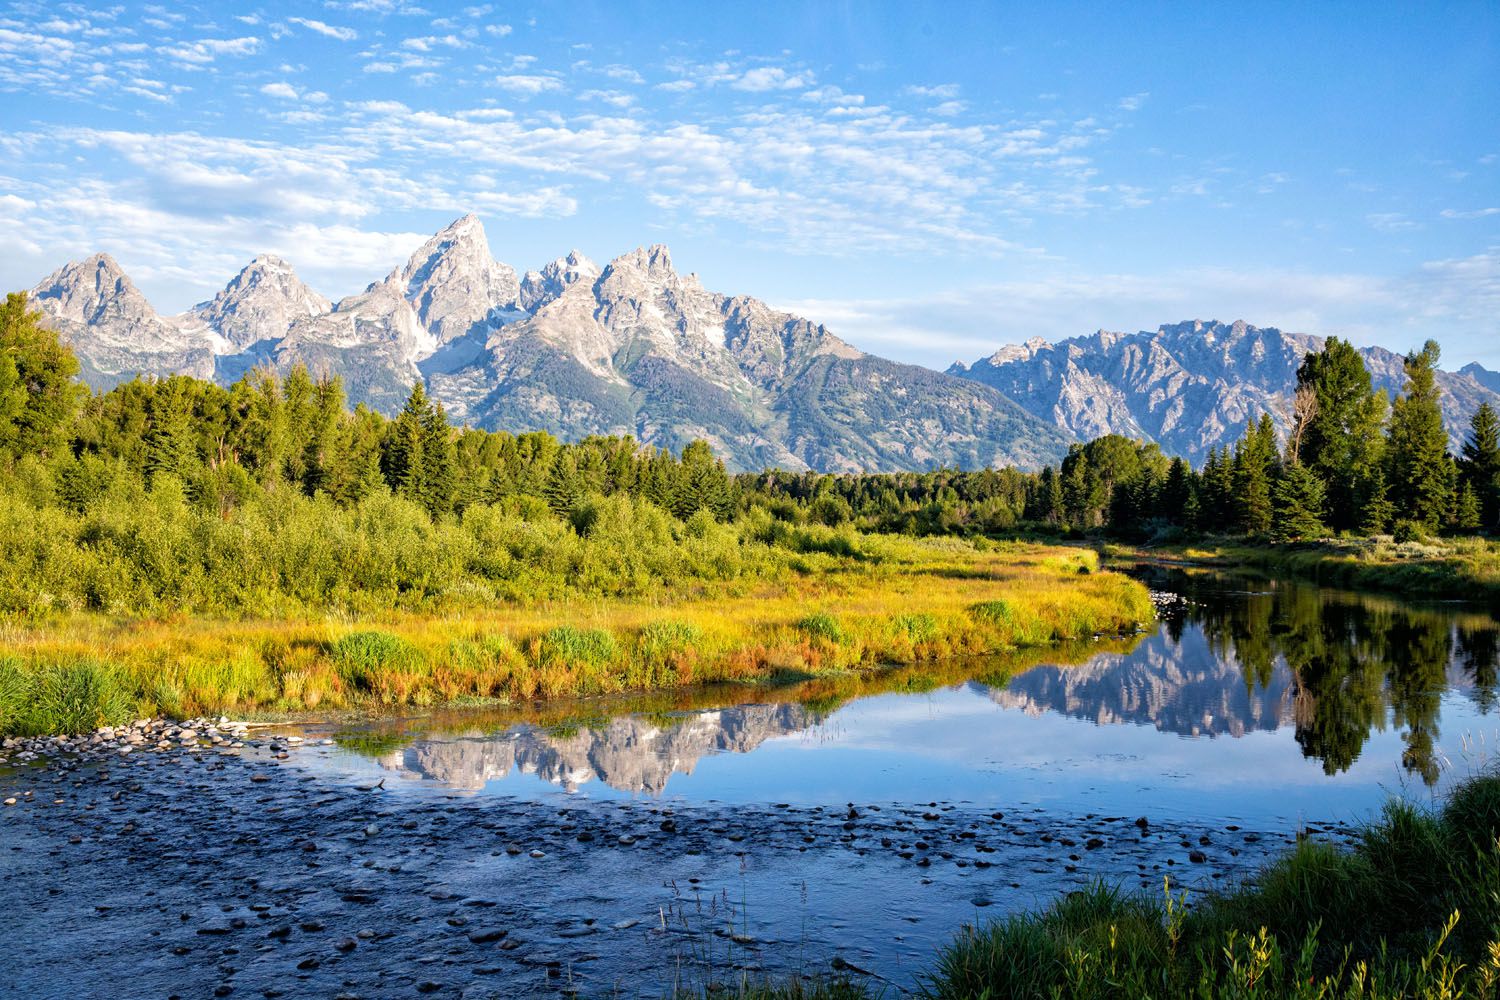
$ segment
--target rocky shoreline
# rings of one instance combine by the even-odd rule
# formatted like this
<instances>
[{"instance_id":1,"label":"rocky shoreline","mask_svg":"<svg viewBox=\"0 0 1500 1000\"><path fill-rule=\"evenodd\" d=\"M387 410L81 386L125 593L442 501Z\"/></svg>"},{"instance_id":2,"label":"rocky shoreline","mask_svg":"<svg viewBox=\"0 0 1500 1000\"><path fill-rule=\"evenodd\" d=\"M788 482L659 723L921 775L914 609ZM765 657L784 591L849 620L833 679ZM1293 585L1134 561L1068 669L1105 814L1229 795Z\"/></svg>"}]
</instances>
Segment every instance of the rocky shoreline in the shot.
<instances>
[{"instance_id":1,"label":"rocky shoreline","mask_svg":"<svg viewBox=\"0 0 1500 1000\"><path fill-rule=\"evenodd\" d=\"M299 756L338 752L315 734L197 718L179 723L156 719L83 737L8 740L0 751L0 872L12 903L0 911L0 934L11 948L12 989L25 996L490 997L549 993L649 997L737 977L870 969L899 995L963 921L1039 904L1099 876L1125 885L1209 887L1246 875L1296 834L1154 822L1150 817L1056 815L959 803L735 806L647 799L535 801L396 793L377 784L344 784L299 767ZM1347 827L1313 828L1313 835L1342 838Z\"/></svg>"}]
</instances>

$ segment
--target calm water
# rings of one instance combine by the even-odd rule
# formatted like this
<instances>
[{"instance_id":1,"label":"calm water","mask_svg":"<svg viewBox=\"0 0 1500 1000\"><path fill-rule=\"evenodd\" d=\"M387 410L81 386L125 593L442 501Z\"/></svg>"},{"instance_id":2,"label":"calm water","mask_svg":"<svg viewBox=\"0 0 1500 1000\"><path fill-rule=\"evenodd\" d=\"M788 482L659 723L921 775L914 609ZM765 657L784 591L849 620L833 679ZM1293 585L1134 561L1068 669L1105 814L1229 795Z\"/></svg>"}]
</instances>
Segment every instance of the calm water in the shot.
<instances>
[{"instance_id":1,"label":"calm water","mask_svg":"<svg viewBox=\"0 0 1500 1000\"><path fill-rule=\"evenodd\" d=\"M390 787L531 799L565 797L740 803L953 802L997 807L1214 818L1273 828L1309 819L1357 819L1373 812L1390 793L1423 800L1488 762L1500 736L1495 706L1500 628L1489 609L1459 604L1405 604L1395 599L1331 591L1300 583L1141 567L1136 572L1164 597L1161 623L1137 640L898 673L885 690L843 692L822 686L695 695L698 704L593 704L571 719L450 715L339 735L341 751L308 759L308 766L365 780L383 776Z\"/></svg>"}]
</instances>

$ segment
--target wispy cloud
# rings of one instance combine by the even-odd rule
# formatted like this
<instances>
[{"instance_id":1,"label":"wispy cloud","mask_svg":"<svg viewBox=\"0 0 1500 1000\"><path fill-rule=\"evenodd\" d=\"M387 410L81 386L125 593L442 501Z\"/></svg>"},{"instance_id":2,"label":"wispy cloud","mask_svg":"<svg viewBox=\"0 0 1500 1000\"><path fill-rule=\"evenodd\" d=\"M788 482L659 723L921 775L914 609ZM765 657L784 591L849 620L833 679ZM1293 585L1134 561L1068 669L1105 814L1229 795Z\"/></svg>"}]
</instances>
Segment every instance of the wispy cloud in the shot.
<instances>
[{"instance_id":1,"label":"wispy cloud","mask_svg":"<svg viewBox=\"0 0 1500 1000\"><path fill-rule=\"evenodd\" d=\"M299 25L308 30L323 36L342 41L351 41L358 38L358 32L353 28L331 25L320 20L297 17L288 17L287 22Z\"/></svg>"}]
</instances>

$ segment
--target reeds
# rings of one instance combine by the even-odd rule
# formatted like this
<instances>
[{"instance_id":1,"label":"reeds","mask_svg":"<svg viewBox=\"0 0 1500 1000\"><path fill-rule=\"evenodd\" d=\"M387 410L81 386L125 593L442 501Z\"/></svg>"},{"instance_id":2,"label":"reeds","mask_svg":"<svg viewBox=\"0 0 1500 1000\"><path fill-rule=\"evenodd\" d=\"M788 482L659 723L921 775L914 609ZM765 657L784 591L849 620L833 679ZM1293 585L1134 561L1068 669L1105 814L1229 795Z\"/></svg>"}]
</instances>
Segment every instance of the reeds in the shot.
<instances>
[{"instance_id":1,"label":"reeds","mask_svg":"<svg viewBox=\"0 0 1500 1000\"><path fill-rule=\"evenodd\" d=\"M1135 631L1153 616L1146 589L1121 575L1076 571L1093 560L1092 552L1018 544L980 549L966 543L860 536L866 558L736 590L687 588L647 596L514 602L452 600L442 611L343 612L241 620L203 615L157 619L81 614L45 617L39 625L13 620L0 650L10 666L0 673L0 732L61 731L68 725L122 721L131 714L264 714L572 697L720 682L761 682L780 675L825 676ZM85 663L97 703L65 715L43 706L40 680ZM1008 611L1001 617L981 610L1002 602Z\"/></svg>"}]
</instances>

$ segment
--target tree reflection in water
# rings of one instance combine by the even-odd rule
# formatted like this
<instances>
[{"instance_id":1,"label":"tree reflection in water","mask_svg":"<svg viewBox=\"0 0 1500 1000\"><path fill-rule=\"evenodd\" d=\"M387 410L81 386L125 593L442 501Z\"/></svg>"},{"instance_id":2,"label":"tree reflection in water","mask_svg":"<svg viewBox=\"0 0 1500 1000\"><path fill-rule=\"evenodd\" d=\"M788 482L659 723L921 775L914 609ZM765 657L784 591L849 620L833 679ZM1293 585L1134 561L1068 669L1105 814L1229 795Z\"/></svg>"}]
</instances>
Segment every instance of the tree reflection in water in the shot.
<instances>
[{"instance_id":1,"label":"tree reflection in water","mask_svg":"<svg viewBox=\"0 0 1500 1000\"><path fill-rule=\"evenodd\" d=\"M1437 783L1442 764L1438 752L1440 700L1450 681L1450 669L1463 672L1482 714L1494 707L1500 631L1491 615L1439 605L1406 605L1389 598L1329 590L1283 579L1247 582L1219 575L1149 568L1141 571L1151 585L1186 597L1165 611L1167 632L1179 638L1188 624L1201 628L1218 656L1239 666L1247 691L1268 689L1279 661L1291 672L1295 738L1306 756L1319 760L1329 776L1345 771L1357 760L1370 734L1390 724L1402 730L1402 766L1429 786Z\"/></svg>"}]
</instances>

